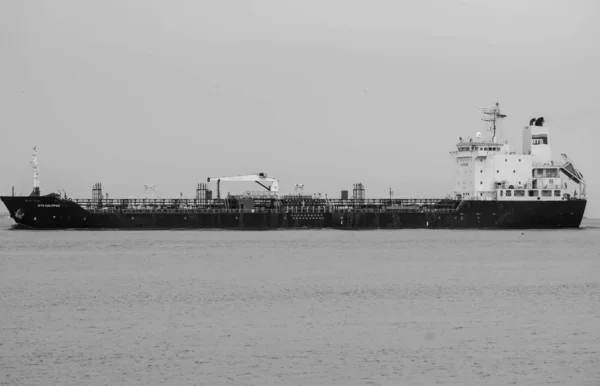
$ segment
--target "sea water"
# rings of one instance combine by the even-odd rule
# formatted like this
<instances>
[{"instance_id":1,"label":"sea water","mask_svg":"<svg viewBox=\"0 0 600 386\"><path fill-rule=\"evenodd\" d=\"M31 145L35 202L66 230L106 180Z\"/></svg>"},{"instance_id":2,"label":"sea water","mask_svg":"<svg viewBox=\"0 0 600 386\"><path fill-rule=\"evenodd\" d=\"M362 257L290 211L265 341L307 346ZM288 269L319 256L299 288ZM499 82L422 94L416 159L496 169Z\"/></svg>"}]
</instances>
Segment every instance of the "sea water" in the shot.
<instances>
[{"instance_id":1,"label":"sea water","mask_svg":"<svg viewBox=\"0 0 600 386\"><path fill-rule=\"evenodd\" d=\"M6 219L0 225L0 384L5 385L180 385L187 384L224 385L488 385L525 384L600 385L600 221L587 221L577 230L524 231L400 230L341 231L329 230L256 231L34 231L12 230Z\"/></svg>"}]
</instances>

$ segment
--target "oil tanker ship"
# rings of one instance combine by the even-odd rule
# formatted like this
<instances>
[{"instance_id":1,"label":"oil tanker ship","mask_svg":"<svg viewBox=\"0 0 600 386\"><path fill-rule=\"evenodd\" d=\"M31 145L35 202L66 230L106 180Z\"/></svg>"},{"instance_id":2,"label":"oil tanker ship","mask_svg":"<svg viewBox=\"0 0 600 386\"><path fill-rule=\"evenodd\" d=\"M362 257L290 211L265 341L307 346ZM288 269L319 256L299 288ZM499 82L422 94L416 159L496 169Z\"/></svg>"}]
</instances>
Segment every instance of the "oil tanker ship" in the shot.
<instances>
[{"instance_id":1,"label":"oil tanker ship","mask_svg":"<svg viewBox=\"0 0 600 386\"><path fill-rule=\"evenodd\" d=\"M347 190L342 190L338 199L298 193L283 195L279 193L279 181L264 173L227 177L213 177L197 184L195 198L164 199L160 198L111 198L103 194L100 182L93 186L91 199L73 199L57 193L42 195L40 191L37 152L34 147L33 162L34 183L32 193L28 196L0 196L18 227L35 229L261 229L329 228L334 229L383 229L428 228L439 229L480 228L498 229L507 228L576 228L580 226L586 206L585 183L583 176L564 153L560 161L553 159L548 131L543 118L534 118L523 129L523 149L518 152L511 151L508 142L499 140L498 123L505 117L497 103L493 107L482 109L490 128L484 140L480 132L473 138L460 138L451 154L456 164L456 180L453 194L437 199L366 198L364 186L360 183L354 184L351 197ZM241 182L253 182L262 187L264 191L221 197L220 183ZM569 180L576 185L572 195L566 185ZM216 198L208 185L216 183Z\"/></svg>"}]
</instances>

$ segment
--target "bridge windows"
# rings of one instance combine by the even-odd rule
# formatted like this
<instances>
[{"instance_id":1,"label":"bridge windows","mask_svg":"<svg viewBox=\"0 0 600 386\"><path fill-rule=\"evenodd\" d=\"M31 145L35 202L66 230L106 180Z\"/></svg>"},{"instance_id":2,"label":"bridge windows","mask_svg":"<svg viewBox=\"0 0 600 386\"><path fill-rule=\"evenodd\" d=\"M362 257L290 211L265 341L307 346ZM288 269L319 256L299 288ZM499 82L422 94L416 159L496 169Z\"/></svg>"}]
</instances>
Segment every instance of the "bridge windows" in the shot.
<instances>
[{"instance_id":1,"label":"bridge windows","mask_svg":"<svg viewBox=\"0 0 600 386\"><path fill-rule=\"evenodd\" d=\"M558 178L559 174L558 169L552 168L546 168L544 169L534 169L532 172L534 177L537 176L537 177L552 178Z\"/></svg>"},{"instance_id":2,"label":"bridge windows","mask_svg":"<svg viewBox=\"0 0 600 386\"><path fill-rule=\"evenodd\" d=\"M527 197L537 197L538 201L542 197L553 197L551 196L560 197L561 195L561 190L554 190L554 194L552 190L548 189L540 190L536 189L526 190L517 189L519 190L513 190L507 189L509 190L500 190L499 196L512 197L525 197L527 192Z\"/></svg>"},{"instance_id":3,"label":"bridge windows","mask_svg":"<svg viewBox=\"0 0 600 386\"><path fill-rule=\"evenodd\" d=\"M554 196L556 197L560 197L561 195L561 191L559 190L554 190Z\"/></svg>"}]
</instances>

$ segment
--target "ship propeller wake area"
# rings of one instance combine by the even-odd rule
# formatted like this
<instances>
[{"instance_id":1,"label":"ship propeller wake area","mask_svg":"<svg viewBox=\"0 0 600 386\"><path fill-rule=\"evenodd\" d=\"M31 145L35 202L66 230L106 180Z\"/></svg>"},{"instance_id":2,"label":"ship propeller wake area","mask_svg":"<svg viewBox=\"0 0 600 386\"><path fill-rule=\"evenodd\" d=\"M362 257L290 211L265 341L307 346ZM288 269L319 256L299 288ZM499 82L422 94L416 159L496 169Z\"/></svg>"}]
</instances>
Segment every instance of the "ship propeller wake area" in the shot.
<instances>
[{"instance_id":1,"label":"ship propeller wake area","mask_svg":"<svg viewBox=\"0 0 600 386\"><path fill-rule=\"evenodd\" d=\"M585 185L585 183L583 175L580 171L576 169L571 161L567 156L567 155L563 153L562 156L565 162L561 167L561 170L565 175L578 184Z\"/></svg>"}]
</instances>

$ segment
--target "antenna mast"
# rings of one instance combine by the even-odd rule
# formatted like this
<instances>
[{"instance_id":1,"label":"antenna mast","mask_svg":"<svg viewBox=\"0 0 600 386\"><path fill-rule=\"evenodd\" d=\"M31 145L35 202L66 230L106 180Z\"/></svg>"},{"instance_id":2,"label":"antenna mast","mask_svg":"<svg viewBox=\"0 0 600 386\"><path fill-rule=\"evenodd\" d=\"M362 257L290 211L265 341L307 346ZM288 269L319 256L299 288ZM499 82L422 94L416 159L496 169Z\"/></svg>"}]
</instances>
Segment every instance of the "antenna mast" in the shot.
<instances>
[{"instance_id":1,"label":"antenna mast","mask_svg":"<svg viewBox=\"0 0 600 386\"><path fill-rule=\"evenodd\" d=\"M146 183L145 188L145 192L149 190L150 190L151 194L151 199L155 199L156 197L156 193L155 189L156 185L147 185Z\"/></svg>"},{"instance_id":2,"label":"antenna mast","mask_svg":"<svg viewBox=\"0 0 600 386\"><path fill-rule=\"evenodd\" d=\"M501 113L498 102L496 102L495 106L486 108L481 108L483 113L489 116L489 118L482 118L482 121L488 122L492 123L490 130L492 133L492 142L495 143L496 136L497 130L497 121L502 118L506 118L506 115Z\"/></svg>"},{"instance_id":3,"label":"antenna mast","mask_svg":"<svg viewBox=\"0 0 600 386\"><path fill-rule=\"evenodd\" d=\"M294 188L295 192L298 196L302 195L303 190L304 188L304 184L295 184ZM300 193L297 192L301 191L300 192Z\"/></svg>"},{"instance_id":4,"label":"antenna mast","mask_svg":"<svg viewBox=\"0 0 600 386\"><path fill-rule=\"evenodd\" d=\"M39 170L39 166L37 156L37 146L34 146L33 151L33 160L31 161L33 172L33 190L31 194L31 196L40 196L40 191Z\"/></svg>"}]
</instances>

